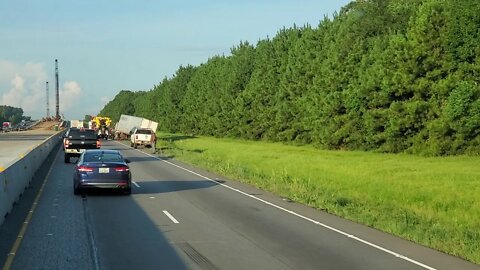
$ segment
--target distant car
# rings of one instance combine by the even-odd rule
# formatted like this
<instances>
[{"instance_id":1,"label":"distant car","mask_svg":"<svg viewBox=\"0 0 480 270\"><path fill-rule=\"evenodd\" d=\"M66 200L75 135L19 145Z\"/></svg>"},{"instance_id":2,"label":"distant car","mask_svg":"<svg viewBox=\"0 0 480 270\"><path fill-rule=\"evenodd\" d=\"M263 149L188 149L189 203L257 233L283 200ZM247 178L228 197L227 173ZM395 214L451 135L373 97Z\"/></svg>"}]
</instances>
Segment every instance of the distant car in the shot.
<instances>
[{"instance_id":1,"label":"distant car","mask_svg":"<svg viewBox=\"0 0 480 270\"><path fill-rule=\"evenodd\" d=\"M97 150L86 150L80 157L74 171L73 182L74 194L77 195L89 189L109 189L118 190L125 194L131 194L131 174L129 166L127 165L130 161L124 158L118 150L105 150L99 149Z\"/></svg>"},{"instance_id":2,"label":"distant car","mask_svg":"<svg viewBox=\"0 0 480 270\"><path fill-rule=\"evenodd\" d=\"M18 131L21 131L26 129L26 124L25 120L21 120L23 121L19 123L17 127Z\"/></svg>"}]
</instances>

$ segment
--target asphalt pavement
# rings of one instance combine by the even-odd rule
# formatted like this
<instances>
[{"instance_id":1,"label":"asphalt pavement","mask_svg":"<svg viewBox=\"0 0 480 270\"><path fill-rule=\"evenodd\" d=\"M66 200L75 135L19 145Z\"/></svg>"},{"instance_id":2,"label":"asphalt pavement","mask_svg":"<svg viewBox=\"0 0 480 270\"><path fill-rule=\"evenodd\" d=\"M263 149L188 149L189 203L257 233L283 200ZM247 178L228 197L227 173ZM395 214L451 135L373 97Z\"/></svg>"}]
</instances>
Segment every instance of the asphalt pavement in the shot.
<instances>
[{"instance_id":1,"label":"asphalt pavement","mask_svg":"<svg viewBox=\"0 0 480 270\"><path fill-rule=\"evenodd\" d=\"M0 133L0 171L4 170L4 169L10 165L18 159L23 155L40 144L46 139L58 131L40 130L30 130L28 131L23 131L19 132L15 131L6 133Z\"/></svg>"},{"instance_id":2,"label":"asphalt pavement","mask_svg":"<svg viewBox=\"0 0 480 270\"><path fill-rule=\"evenodd\" d=\"M9 269L366 269L480 269L478 265L421 246L305 206L294 203L277 196L170 159L153 156L114 141L103 141L104 148L121 150L125 157L129 159L134 183L132 196L128 196L105 192L88 193L85 197L73 195L72 176L74 165L63 163L63 152L59 149L52 157L52 164L45 176L39 180L46 183L25 234ZM0 239L8 234L12 247L17 232L1 228ZM7 217L6 226L12 226Z\"/></svg>"}]
</instances>

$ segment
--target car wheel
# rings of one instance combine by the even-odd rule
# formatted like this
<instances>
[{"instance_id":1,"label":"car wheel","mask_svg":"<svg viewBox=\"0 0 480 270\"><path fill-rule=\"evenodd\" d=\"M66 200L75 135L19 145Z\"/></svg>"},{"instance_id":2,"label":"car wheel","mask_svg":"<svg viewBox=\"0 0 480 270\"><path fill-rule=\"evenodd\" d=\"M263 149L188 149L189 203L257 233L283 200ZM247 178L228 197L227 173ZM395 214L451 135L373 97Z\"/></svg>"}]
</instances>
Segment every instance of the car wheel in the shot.
<instances>
[{"instance_id":1,"label":"car wheel","mask_svg":"<svg viewBox=\"0 0 480 270\"><path fill-rule=\"evenodd\" d=\"M138 148L138 146L135 142L133 147L136 149Z\"/></svg>"},{"instance_id":2,"label":"car wheel","mask_svg":"<svg viewBox=\"0 0 480 270\"><path fill-rule=\"evenodd\" d=\"M70 163L70 156L66 154L64 156L64 163Z\"/></svg>"},{"instance_id":3,"label":"car wheel","mask_svg":"<svg viewBox=\"0 0 480 270\"><path fill-rule=\"evenodd\" d=\"M80 195L80 193L81 193L79 188L75 187L74 188L74 195Z\"/></svg>"}]
</instances>

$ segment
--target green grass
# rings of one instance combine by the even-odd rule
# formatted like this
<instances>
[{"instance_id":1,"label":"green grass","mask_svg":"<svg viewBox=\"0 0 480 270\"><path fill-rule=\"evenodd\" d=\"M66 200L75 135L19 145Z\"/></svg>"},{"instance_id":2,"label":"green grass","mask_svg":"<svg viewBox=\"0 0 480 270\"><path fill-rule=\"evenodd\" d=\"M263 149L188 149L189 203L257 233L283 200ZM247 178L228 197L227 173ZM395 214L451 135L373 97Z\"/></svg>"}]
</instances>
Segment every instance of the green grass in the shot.
<instances>
[{"instance_id":1,"label":"green grass","mask_svg":"<svg viewBox=\"0 0 480 270\"><path fill-rule=\"evenodd\" d=\"M367 152L329 151L318 150L310 146L292 146L274 143L204 137L192 137L160 133L157 147L161 148L164 154L240 181L251 184L290 199L393 234L453 255L459 256L476 263L480 263L480 157L459 156L453 157L433 157L429 158L402 154L383 154Z\"/></svg>"}]
</instances>

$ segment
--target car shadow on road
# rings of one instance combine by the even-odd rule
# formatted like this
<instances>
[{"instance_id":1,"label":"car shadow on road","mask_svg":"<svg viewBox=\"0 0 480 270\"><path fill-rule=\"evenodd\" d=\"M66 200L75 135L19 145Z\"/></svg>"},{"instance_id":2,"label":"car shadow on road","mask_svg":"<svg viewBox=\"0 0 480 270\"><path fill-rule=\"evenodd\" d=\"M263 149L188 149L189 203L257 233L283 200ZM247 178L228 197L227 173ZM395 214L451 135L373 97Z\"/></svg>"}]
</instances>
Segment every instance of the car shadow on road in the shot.
<instances>
[{"instance_id":1,"label":"car shadow on road","mask_svg":"<svg viewBox=\"0 0 480 270\"><path fill-rule=\"evenodd\" d=\"M218 180L213 181L207 180L200 179L202 180L142 180L134 182L139 186L133 186L132 194L151 194L166 193L182 191L198 189L202 189L211 188L220 185L226 181Z\"/></svg>"},{"instance_id":2,"label":"car shadow on road","mask_svg":"<svg viewBox=\"0 0 480 270\"><path fill-rule=\"evenodd\" d=\"M171 228L169 221L152 220L150 214L146 212L145 208L132 197L109 191L101 190L88 193L82 200L87 210L88 221L95 226L95 241L102 244L97 246L100 259L100 269L190 269L189 264L193 263L188 258L188 254L182 250L180 245L167 238L167 233Z\"/></svg>"}]
</instances>

